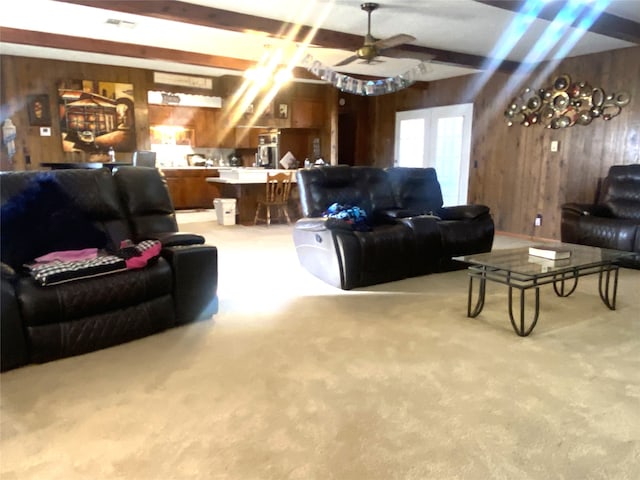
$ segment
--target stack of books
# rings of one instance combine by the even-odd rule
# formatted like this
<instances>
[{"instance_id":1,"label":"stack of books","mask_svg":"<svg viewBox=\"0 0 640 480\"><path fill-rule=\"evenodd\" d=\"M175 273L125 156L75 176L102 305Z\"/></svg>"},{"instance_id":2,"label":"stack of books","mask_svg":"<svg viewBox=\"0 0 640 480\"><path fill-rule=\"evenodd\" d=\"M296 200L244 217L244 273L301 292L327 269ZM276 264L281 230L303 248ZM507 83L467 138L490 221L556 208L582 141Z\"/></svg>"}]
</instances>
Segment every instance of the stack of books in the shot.
<instances>
[{"instance_id":1,"label":"stack of books","mask_svg":"<svg viewBox=\"0 0 640 480\"><path fill-rule=\"evenodd\" d=\"M570 248L566 247L558 246L537 245L529 247L529 254L536 257L540 257L553 260L559 260L566 259L570 258L571 254Z\"/></svg>"}]
</instances>

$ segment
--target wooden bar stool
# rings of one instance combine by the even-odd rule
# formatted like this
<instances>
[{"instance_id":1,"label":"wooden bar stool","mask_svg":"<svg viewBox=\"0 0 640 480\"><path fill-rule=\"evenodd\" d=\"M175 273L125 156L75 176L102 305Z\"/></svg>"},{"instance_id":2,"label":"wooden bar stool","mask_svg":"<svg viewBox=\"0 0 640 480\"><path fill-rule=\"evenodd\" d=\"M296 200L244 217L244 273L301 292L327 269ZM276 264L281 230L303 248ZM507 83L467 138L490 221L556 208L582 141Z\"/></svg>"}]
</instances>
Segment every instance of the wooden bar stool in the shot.
<instances>
[{"instance_id":1,"label":"wooden bar stool","mask_svg":"<svg viewBox=\"0 0 640 480\"><path fill-rule=\"evenodd\" d=\"M254 225L257 225L258 220L265 221L268 227L271 222L271 209L273 206L279 217L286 219L287 224L291 224L288 208L288 203L291 187L292 172L287 173L267 174L265 198L258 200L254 221ZM264 210L265 216L261 218L260 213L262 207Z\"/></svg>"}]
</instances>

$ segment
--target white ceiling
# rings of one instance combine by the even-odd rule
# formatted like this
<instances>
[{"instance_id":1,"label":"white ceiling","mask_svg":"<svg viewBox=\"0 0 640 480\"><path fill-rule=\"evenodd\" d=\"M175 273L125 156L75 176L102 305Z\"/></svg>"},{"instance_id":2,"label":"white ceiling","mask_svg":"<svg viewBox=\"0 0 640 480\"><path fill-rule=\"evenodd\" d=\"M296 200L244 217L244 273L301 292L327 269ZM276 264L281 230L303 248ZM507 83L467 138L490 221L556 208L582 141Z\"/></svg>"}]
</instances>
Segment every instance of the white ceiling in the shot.
<instances>
[{"instance_id":1,"label":"white ceiling","mask_svg":"<svg viewBox=\"0 0 640 480\"><path fill-rule=\"evenodd\" d=\"M380 0L380 8L372 13L372 34L379 39L404 32L415 37L414 45L488 57L499 57L527 63L567 56L574 56L634 46L636 44L603 35L579 30L558 22L536 19L519 39L513 35L504 36L518 16L512 12L471 0ZM98 39L258 61L264 52L265 45L284 50L286 59L294 55L297 44L256 33L241 33L49 0L20 0L5 8L0 16L0 26L11 28ZM306 25L317 24L319 28L360 35L367 32L367 13L361 10L359 0L272 0L259 2L255 0L188 0L188 3ZM233 72L225 69L119 56L81 52L7 43L0 38L0 53L134 67L191 74L216 76ZM416 59L395 59L383 57L384 62L368 64L355 62L336 70L345 73L385 77L402 73L418 63ZM581 0L593 5L606 5L605 12L640 23L640 0ZM420 79L426 81L464 75L478 70L434 62ZM308 48L307 52L327 65L333 65L354 53L349 50L318 48ZM107 19L117 19L135 23L135 28L125 28L107 24ZM561 1L575 14L583 11L580 0ZM555 31L557 36L550 49L540 51L542 43Z\"/></svg>"}]
</instances>

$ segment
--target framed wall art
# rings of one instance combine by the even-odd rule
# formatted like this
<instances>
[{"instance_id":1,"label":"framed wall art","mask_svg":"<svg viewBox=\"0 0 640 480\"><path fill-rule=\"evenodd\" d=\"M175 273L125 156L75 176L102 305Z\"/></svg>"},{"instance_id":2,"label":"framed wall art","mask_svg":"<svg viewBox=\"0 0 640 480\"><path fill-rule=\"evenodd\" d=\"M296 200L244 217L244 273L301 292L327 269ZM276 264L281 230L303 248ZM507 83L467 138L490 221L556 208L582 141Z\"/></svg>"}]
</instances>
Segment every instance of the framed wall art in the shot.
<instances>
[{"instance_id":1,"label":"framed wall art","mask_svg":"<svg viewBox=\"0 0 640 480\"><path fill-rule=\"evenodd\" d=\"M58 86L58 96L63 152L77 152L82 151L91 153L106 152L111 146L117 152L133 152L136 148L134 101L134 93L132 84L87 80L62 80Z\"/></svg>"},{"instance_id":2,"label":"framed wall art","mask_svg":"<svg viewBox=\"0 0 640 480\"><path fill-rule=\"evenodd\" d=\"M49 100L49 95L43 94L38 95L32 95L28 96L27 103L29 122L30 126L51 126L51 120Z\"/></svg>"},{"instance_id":3,"label":"framed wall art","mask_svg":"<svg viewBox=\"0 0 640 480\"><path fill-rule=\"evenodd\" d=\"M288 105L283 103L280 103L278 109L278 118L285 119L289 118L288 117Z\"/></svg>"}]
</instances>

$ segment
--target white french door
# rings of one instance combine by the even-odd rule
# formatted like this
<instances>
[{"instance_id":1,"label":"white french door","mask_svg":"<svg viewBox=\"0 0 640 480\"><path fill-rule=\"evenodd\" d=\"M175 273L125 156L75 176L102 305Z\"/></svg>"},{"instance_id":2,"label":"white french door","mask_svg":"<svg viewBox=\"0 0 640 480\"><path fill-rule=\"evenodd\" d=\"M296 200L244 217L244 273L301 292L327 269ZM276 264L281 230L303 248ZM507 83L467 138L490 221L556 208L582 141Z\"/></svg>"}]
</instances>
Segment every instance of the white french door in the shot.
<instances>
[{"instance_id":1,"label":"white french door","mask_svg":"<svg viewBox=\"0 0 640 480\"><path fill-rule=\"evenodd\" d=\"M395 165L406 167L435 167L441 187L445 205L459 205L467 203L473 104L464 104L429 108L396 113L395 146Z\"/></svg>"}]
</instances>

